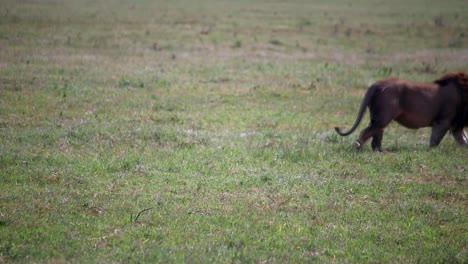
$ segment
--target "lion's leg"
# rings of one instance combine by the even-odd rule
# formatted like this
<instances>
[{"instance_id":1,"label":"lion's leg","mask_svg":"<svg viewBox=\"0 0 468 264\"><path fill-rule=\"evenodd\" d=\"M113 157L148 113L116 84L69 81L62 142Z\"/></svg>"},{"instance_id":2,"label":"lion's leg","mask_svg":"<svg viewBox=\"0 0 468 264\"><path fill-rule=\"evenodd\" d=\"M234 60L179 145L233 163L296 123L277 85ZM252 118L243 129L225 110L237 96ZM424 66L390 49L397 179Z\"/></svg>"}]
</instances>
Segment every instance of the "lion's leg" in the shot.
<instances>
[{"instance_id":1,"label":"lion's leg","mask_svg":"<svg viewBox=\"0 0 468 264\"><path fill-rule=\"evenodd\" d=\"M463 128L459 129L452 130L452 134L454 138L459 145L466 146L468 145L468 138Z\"/></svg>"},{"instance_id":2,"label":"lion's leg","mask_svg":"<svg viewBox=\"0 0 468 264\"><path fill-rule=\"evenodd\" d=\"M359 151L362 147L369 138L372 137L372 147L374 151L382 151L381 147L384 129L393 119L397 113L397 108L387 105L385 100L383 103L374 103L370 105L370 114L371 120L369 126L362 131L359 138L356 143ZM389 109L391 110L384 110Z\"/></svg>"},{"instance_id":3,"label":"lion's leg","mask_svg":"<svg viewBox=\"0 0 468 264\"><path fill-rule=\"evenodd\" d=\"M437 124L433 126L430 141L430 147L434 147L439 145L445 135L449 129L450 126L451 125L444 122L444 123Z\"/></svg>"},{"instance_id":4,"label":"lion's leg","mask_svg":"<svg viewBox=\"0 0 468 264\"><path fill-rule=\"evenodd\" d=\"M371 105L370 108L371 123L370 123L369 127L364 130L358 142L361 141L365 142L365 141L372 137L372 141L371 145L373 150L381 152L382 150L382 141L383 137L384 129L396 116L398 112L398 108L390 103L385 98Z\"/></svg>"},{"instance_id":5,"label":"lion's leg","mask_svg":"<svg viewBox=\"0 0 468 264\"><path fill-rule=\"evenodd\" d=\"M372 138L374 131L373 133L374 128L370 125L361 132L359 137L357 141L356 142L356 146L357 150L361 150L363 146L368 140L371 136Z\"/></svg>"},{"instance_id":6,"label":"lion's leg","mask_svg":"<svg viewBox=\"0 0 468 264\"><path fill-rule=\"evenodd\" d=\"M371 144L374 151L381 151L381 146L383 135L384 130L383 128L375 127L375 126L371 124L371 125L364 129L361 133L359 138L356 142L357 148L359 150L361 150L364 144L372 137L372 142Z\"/></svg>"},{"instance_id":7,"label":"lion's leg","mask_svg":"<svg viewBox=\"0 0 468 264\"><path fill-rule=\"evenodd\" d=\"M375 129L375 130L373 137L372 142L371 144L374 151L377 151L382 152L381 146L384 130L383 128L379 129Z\"/></svg>"}]
</instances>

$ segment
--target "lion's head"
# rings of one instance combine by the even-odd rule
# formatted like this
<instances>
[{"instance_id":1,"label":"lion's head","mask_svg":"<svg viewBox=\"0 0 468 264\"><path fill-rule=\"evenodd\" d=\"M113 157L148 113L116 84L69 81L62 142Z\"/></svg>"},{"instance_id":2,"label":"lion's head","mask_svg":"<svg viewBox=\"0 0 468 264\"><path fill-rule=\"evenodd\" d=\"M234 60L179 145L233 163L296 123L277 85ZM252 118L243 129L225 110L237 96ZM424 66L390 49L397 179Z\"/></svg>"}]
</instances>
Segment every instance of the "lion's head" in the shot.
<instances>
[{"instance_id":1,"label":"lion's head","mask_svg":"<svg viewBox=\"0 0 468 264\"><path fill-rule=\"evenodd\" d=\"M463 72L458 72L454 73L449 73L434 81L436 83L440 85L446 85L450 83L454 83L458 86L464 87L464 88L468 89L468 75Z\"/></svg>"},{"instance_id":2,"label":"lion's head","mask_svg":"<svg viewBox=\"0 0 468 264\"><path fill-rule=\"evenodd\" d=\"M468 104L468 75L463 72L456 72L452 73L449 73L434 81L437 84L443 86L447 85L451 83L455 84L462 91L463 97L466 103Z\"/></svg>"}]
</instances>

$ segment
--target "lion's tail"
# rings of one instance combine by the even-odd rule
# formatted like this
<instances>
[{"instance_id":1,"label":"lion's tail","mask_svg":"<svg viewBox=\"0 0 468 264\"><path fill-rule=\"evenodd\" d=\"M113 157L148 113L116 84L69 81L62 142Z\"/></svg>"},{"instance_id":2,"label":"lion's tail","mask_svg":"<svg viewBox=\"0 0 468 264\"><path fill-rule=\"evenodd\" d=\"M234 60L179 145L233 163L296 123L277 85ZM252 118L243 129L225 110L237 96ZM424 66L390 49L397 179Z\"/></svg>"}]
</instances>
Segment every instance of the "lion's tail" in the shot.
<instances>
[{"instance_id":1,"label":"lion's tail","mask_svg":"<svg viewBox=\"0 0 468 264\"><path fill-rule=\"evenodd\" d=\"M367 107L379 88L380 87L376 85L372 85L367 91L363 100L362 100L360 108L355 122L353 126L350 130L346 132L342 132L341 128L335 126L335 130L339 135L343 136L347 136L353 133L359 125L362 120L363 117L367 108Z\"/></svg>"}]
</instances>

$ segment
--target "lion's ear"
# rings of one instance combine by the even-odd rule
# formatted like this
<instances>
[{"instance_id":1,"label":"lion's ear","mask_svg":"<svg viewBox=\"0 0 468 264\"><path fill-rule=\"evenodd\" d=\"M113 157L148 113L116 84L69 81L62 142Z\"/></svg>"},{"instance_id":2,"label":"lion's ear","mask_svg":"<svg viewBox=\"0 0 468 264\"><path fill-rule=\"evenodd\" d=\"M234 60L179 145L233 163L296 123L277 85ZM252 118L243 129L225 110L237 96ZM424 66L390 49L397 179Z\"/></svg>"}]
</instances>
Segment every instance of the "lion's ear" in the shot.
<instances>
[{"instance_id":1,"label":"lion's ear","mask_svg":"<svg viewBox=\"0 0 468 264\"><path fill-rule=\"evenodd\" d=\"M434 83L441 85L445 85L449 82L450 78L446 75L434 81Z\"/></svg>"},{"instance_id":2,"label":"lion's ear","mask_svg":"<svg viewBox=\"0 0 468 264\"><path fill-rule=\"evenodd\" d=\"M436 80L433 82L442 86L446 84L447 84L447 80L445 79L440 79Z\"/></svg>"},{"instance_id":3,"label":"lion's ear","mask_svg":"<svg viewBox=\"0 0 468 264\"><path fill-rule=\"evenodd\" d=\"M433 82L440 85L446 85L450 82L458 80L461 77L459 76L464 74L453 72L449 73L448 73L438 79Z\"/></svg>"}]
</instances>

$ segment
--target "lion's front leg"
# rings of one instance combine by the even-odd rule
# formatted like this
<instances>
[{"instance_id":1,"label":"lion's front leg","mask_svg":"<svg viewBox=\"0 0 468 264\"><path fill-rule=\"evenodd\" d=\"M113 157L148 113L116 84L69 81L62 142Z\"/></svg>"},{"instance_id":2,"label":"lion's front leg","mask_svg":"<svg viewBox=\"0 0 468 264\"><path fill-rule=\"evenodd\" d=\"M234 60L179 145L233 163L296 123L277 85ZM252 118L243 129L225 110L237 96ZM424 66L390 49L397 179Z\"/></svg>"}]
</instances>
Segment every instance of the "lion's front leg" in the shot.
<instances>
[{"instance_id":1,"label":"lion's front leg","mask_svg":"<svg viewBox=\"0 0 468 264\"><path fill-rule=\"evenodd\" d=\"M459 129L452 131L452 134L454 138L458 144L464 146L468 146L468 137L463 129L464 128L460 129Z\"/></svg>"},{"instance_id":2,"label":"lion's front leg","mask_svg":"<svg viewBox=\"0 0 468 264\"><path fill-rule=\"evenodd\" d=\"M440 123L433 126L430 141L430 147L434 147L439 145L445 135L449 129L450 128L450 124L447 122L442 122L444 123Z\"/></svg>"}]
</instances>

